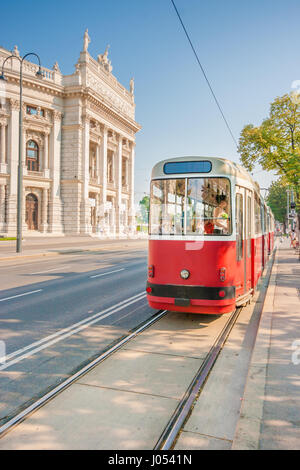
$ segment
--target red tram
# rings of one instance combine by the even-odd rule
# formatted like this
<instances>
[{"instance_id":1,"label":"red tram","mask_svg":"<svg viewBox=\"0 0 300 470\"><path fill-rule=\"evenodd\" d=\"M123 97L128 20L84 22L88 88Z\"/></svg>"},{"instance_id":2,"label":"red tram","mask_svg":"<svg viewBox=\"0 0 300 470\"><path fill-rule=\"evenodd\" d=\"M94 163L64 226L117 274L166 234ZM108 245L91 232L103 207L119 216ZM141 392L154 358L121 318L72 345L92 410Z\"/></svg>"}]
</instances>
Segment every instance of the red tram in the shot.
<instances>
[{"instance_id":1,"label":"red tram","mask_svg":"<svg viewBox=\"0 0 300 470\"><path fill-rule=\"evenodd\" d=\"M147 291L148 303L152 308L195 313L220 314L232 312L237 306L245 304L252 296L274 244L274 216L261 197L259 186L242 166L228 160L217 158L193 157L181 157L160 161L152 170L149 225L149 251Z\"/></svg>"}]
</instances>

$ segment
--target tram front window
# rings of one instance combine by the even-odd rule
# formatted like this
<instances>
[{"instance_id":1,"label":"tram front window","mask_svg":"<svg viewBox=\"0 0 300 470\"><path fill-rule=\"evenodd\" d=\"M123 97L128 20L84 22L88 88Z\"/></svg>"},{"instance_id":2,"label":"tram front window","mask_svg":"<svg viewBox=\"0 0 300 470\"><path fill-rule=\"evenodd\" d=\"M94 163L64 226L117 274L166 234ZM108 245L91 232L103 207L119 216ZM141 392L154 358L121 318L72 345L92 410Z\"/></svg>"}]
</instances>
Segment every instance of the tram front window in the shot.
<instances>
[{"instance_id":1,"label":"tram front window","mask_svg":"<svg viewBox=\"0 0 300 470\"><path fill-rule=\"evenodd\" d=\"M183 179L153 180L151 184L150 234L171 235L203 235L207 236L212 235L227 235L231 234L231 208L230 183L227 178L187 178Z\"/></svg>"},{"instance_id":2,"label":"tram front window","mask_svg":"<svg viewBox=\"0 0 300 470\"><path fill-rule=\"evenodd\" d=\"M181 179L175 180L169 179L167 180L160 180L152 181L151 190L151 201L150 220L151 234L175 235L184 235L184 210L185 188L185 180Z\"/></svg>"}]
</instances>

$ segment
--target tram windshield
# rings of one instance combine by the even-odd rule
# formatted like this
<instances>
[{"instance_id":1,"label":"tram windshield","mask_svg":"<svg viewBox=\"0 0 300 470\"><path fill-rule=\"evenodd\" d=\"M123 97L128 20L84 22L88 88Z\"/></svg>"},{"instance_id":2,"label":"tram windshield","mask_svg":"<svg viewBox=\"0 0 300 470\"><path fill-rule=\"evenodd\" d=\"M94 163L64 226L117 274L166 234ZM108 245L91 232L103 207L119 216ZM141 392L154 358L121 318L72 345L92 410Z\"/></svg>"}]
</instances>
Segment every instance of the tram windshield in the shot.
<instances>
[{"instance_id":1,"label":"tram windshield","mask_svg":"<svg viewBox=\"0 0 300 470\"><path fill-rule=\"evenodd\" d=\"M151 183L151 194L150 217L149 233L153 235L203 235L207 236L230 235L232 231L231 212L230 181L226 178L221 177L217 178L208 177L210 178L190 178L176 179L154 180Z\"/></svg>"}]
</instances>

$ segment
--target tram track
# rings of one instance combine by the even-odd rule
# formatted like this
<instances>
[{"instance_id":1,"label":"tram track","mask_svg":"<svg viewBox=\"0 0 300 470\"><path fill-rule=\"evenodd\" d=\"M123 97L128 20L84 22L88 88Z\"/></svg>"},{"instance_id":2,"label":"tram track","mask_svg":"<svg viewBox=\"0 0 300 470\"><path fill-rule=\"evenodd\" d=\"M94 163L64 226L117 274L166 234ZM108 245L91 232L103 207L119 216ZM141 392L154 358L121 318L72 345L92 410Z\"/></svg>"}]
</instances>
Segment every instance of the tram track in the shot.
<instances>
[{"instance_id":1,"label":"tram track","mask_svg":"<svg viewBox=\"0 0 300 470\"><path fill-rule=\"evenodd\" d=\"M195 402L199 396L210 373L238 317L242 307L238 307L230 316L210 348L206 356L201 360L201 364L198 370L175 410L163 430L153 450L166 450L173 449L180 432L191 413ZM155 313L152 317L135 328L126 335L107 347L102 353L52 390L41 397L25 409L12 418L0 427L0 439L28 418L39 409L55 398L65 390L128 343L165 316L168 312L164 310Z\"/></svg>"},{"instance_id":2,"label":"tram track","mask_svg":"<svg viewBox=\"0 0 300 470\"><path fill-rule=\"evenodd\" d=\"M173 317L172 313L165 310L158 311L149 319L145 321L111 344L96 357L70 377L37 400L25 409L10 419L0 427L0 438L14 436L14 429L21 428L23 422L30 421L32 415L48 404L56 406L56 398L73 385L78 387L85 385L92 389L93 383L85 379L93 369L97 371L97 366L104 362L111 357L115 361L113 367L117 367L120 362L118 355L124 345L127 351L140 353L147 352L147 347L140 344L136 345L128 343L138 337L143 338L142 334L156 337L152 350L153 356L164 354L170 358L176 358L181 350L180 337L186 328L194 331L190 322L196 321L199 333L206 324L207 334L196 336L201 341L203 337L205 349L201 348L204 354L195 353L194 360L199 360L200 366L190 376L189 385L182 389L181 397L175 403L173 398L173 409L162 424L151 444L149 440L142 448L157 451L171 450L175 449L178 441L187 423L198 400L205 388L206 382L226 342L238 319L243 307L238 307L226 320L215 333L213 324L218 323L211 316L212 321L205 320L205 316L192 315L184 320L184 315L174 314L182 318L182 323L176 326L176 321ZM157 345L166 340L168 336L173 334L174 338L178 339L178 347L174 349L174 344L170 347L171 342L167 341L161 351L157 350ZM191 352L195 344L190 334L187 339L192 342L184 356L191 358ZM267 285L274 258L273 256L266 275ZM97 387L114 391L108 384L100 383ZM154 390L149 389L145 396L158 396ZM159 393L164 400L175 395L163 393ZM118 422L111 422L111 427L118 426ZM116 442L117 449L124 448ZM161 328L160 319L164 324ZM138 393L137 389L130 392ZM225 320L226 315L220 316ZM159 337L160 329L163 334ZM263 291L260 296L265 297ZM151 343L147 337L147 344ZM116 360L112 356L116 353ZM124 367L124 362L119 367ZM1 441L0 448L4 445ZM151 356L151 348L148 350ZM71 412L77 412L73 408ZM153 325L157 323L157 328ZM209 337L209 341L204 339Z\"/></svg>"},{"instance_id":3,"label":"tram track","mask_svg":"<svg viewBox=\"0 0 300 470\"><path fill-rule=\"evenodd\" d=\"M195 402L199 396L208 377L231 331L243 307L238 307L231 315L228 320L223 329L214 343L193 379L188 388L169 421L157 442L153 450L168 450L173 449L182 428L189 417Z\"/></svg>"},{"instance_id":4,"label":"tram track","mask_svg":"<svg viewBox=\"0 0 300 470\"><path fill-rule=\"evenodd\" d=\"M165 310L156 312L152 317L133 329L127 334L110 345L98 356L86 365L53 389L41 397L29 406L13 417L0 427L0 439L6 434L40 408L53 399L80 378L102 362L139 334L152 325L165 315L168 312Z\"/></svg>"}]
</instances>

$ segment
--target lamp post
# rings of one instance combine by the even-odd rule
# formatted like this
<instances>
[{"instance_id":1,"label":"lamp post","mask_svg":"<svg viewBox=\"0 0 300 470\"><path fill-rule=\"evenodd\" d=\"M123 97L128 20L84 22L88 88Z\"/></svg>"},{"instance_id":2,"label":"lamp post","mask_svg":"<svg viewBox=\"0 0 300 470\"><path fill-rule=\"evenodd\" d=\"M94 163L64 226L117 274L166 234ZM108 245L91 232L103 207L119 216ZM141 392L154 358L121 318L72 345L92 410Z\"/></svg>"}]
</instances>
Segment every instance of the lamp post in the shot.
<instances>
[{"instance_id":1,"label":"lamp post","mask_svg":"<svg viewBox=\"0 0 300 470\"><path fill-rule=\"evenodd\" d=\"M23 63L26 58L31 55L35 56L38 60L39 64L39 68L35 75L40 78L42 77L41 62L39 56L35 53L31 52L24 55L22 58L17 55L12 55L6 58L3 63L2 68L2 73L0 76L0 80L6 80L4 73L4 66L7 60L15 58L19 60L20 64L20 98L19 121L19 147L18 170L18 175L17 198L17 235L16 252L19 253L22 251L22 212L23 190L23 162L22 158L23 152L23 110L22 106L23 88L22 84L23 76Z\"/></svg>"}]
</instances>

